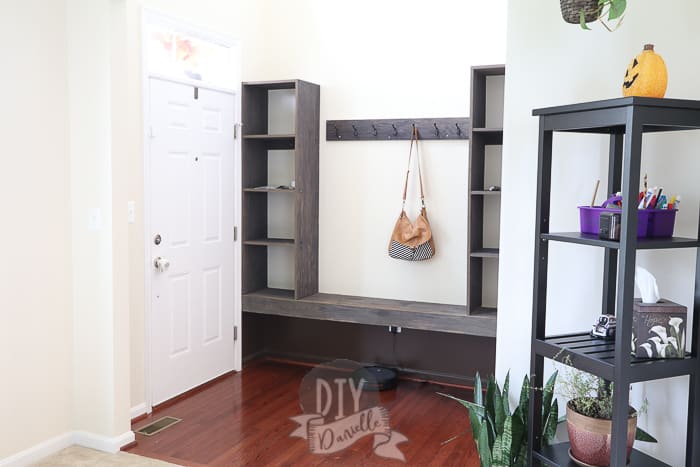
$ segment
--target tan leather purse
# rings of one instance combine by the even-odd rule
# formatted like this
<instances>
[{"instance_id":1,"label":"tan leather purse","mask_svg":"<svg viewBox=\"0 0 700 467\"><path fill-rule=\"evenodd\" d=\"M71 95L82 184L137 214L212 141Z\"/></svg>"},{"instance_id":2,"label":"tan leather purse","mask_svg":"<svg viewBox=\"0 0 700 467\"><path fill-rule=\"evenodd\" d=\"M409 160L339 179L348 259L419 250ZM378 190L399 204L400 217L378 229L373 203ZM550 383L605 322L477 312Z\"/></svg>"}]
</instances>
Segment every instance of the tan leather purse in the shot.
<instances>
[{"instance_id":1,"label":"tan leather purse","mask_svg":"<svg viewBox=\"0 0 700 467\"><path fill-rule=\"evenodd\" d=\"M418 150L418 135L417 130L414 126L411 137L408 166L403 194L402 210L393 230L388 248L389 257L410 261L421 261L433 257L435 253L435 247L431 229L427 217L425 206L419 155ZM414 141L416 148L416 161L418 169L420 187L421 207L420 213L413 224L408 218L405 208L412 152Z\"/></svg>"}]
</instances>

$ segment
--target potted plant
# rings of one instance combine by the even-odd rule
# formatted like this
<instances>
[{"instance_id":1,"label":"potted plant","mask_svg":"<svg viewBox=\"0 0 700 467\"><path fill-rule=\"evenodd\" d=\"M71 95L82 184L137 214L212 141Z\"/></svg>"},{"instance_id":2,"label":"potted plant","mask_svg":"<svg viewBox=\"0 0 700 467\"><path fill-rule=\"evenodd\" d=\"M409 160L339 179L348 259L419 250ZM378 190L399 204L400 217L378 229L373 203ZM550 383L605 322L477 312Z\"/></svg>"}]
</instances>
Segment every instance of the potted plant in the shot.
<instances>
[{"instance_id":1,"label":"potted plant","mask_svg":"<svg viewBox=\"0 0 700 467\"><path fill-rule=\"evenodd\" d=\"M579 24L583 29L590 30L589 23L599 20L607 30L611 32L618 28L621 24L626 7L627 0L560 0L560 7L563 18L566 22L574 24ZM615 27L611 26L616 19Z\"/></svg>"},{"instance_id":2,"label":"potted plant","mask_svg":"<svg viewBox=\"0 0 700 467\"><path fill-rule=\"evenodd\" d=\"M486 391L484 395L480 376L478 372L475 379L474 396L474 403L445 394L439 394L457 401L469 409L469 418L473 437L476 443L482 467L527 467L527 436L530 384L528 376L524 378L518 406L511 414L509 403L509 373L506 377L502 392L493 376L488 379ZM543 392L542 421L544 442L548 444L555 435L558 419L558 401L553 398L555 382L557 376L556 371L550 378L544 388L540 388Z\"/></svg>"},{"instance_id":3,"label":"potted plant","mask_svg":"<svg viewBox=\"0 0 700 467\"><path fill-rule=\"evenodd\" d=\"M611 449L612 416L613 410L613 387L605 384L604 380L589 374L570 368L562 373L557 391L559 395L568 400L566 408L566 420L571 450L570 454L579 465L593 465L602 467L609 466ZM639 410L629 407L628 425L627 456L628 461L635 440L656 443L656 439L637 426L638 415L646 412L647 408L646 400Z\"/></svg>"}]
</instances>

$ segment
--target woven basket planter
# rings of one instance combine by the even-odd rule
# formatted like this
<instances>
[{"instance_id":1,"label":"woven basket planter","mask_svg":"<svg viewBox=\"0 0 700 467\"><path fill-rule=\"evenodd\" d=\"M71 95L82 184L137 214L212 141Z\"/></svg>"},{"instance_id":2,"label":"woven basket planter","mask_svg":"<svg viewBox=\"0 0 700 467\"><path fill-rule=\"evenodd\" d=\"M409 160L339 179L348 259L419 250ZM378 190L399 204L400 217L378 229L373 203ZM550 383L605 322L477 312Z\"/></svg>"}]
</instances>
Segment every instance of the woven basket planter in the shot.
<instances>
[{"instance_id":1,"label":"woven basket planter","mask_svg":"<svg viewBox=\"0 0 700 467\"><path fill-rule=\"evenodd\" d=\"M597 20L600 12L598 5L598 0L560 0L561 12L564 20L569 23L576 24L580 24L580 11L583 10L586 24L587 23Z\"/></svg>"}]
</instances>

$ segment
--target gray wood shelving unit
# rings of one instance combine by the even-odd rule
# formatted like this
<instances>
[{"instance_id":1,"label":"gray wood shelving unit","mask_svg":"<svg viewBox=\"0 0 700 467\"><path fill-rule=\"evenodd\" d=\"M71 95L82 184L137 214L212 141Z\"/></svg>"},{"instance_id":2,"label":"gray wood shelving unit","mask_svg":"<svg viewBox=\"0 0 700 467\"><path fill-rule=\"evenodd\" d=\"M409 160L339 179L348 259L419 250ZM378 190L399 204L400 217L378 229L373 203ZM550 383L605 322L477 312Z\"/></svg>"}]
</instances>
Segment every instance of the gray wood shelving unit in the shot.
<instances>
[{"instance_id":1,"label":"gray wood shelving unit","mask_svg":"<svg viewBox=\"0 0 700 467\"><path fill-rule=\"evenodd\" d=\"M554 132L598 133L610 135L607 194L622 191L624 199L636 200L639 194L642 141L643 134L651 132L669 132L700 129L700 101L630 97L534 110L533 114L540 119L538 170L531 352L531 387L543 387L544 358L567 361L574 367L600 377L622 389L614 391L613 401L612 440L613 446L611 466L626 466L627 412L630 392L625 389L632 383L689 375L688 419L686 445L686 467L700 466L700 368L698 364L700 292L700 229L696 238L637 239L637 203L623 203L621 241L613 242L576 232L549 233L552 168L552 142ZM697 258L694 305L692 311L692 329L687 330L692 350L682 359L641 360L631 356L632 324L636 254L639 249L695 248ZM547 313L548 246L550 242L564 242L604 249L604 262L601 313L615 314L617 318L617 332L614 342L592 338L587 330L578 330L566 335L546 336L545 329ZM529 414L529 465L575 466L568 456L568 442L548 447L542 445L541 413L542 392L532 390ZM667 465L634 449L630 465L648 467Z\"/></svg>"},{"instance_id":2,"label":"gray wood shelving unit","mask_svg":"<svg viewBox=\"0 0 700 467\"><path fill-rule=\"evenodd\" d=\"M469 201L468 224L467 292L467 314L496 313L496 308L483 306L484 261L499 261L499 248L485 248L484 235L485 205L493 199L500 199L501 191L489 191L485 183L486 147L492 145L503 145L503 128L487 128L487 109L490 104L487 100L487 77L505 76L505 65L474 66L471 71L471 124L469 141L469 160L468 191Z\"/></svg>"},{"instance_id":3,"label":"gray wood shelving unit","mask_svg":"<svg viewBox=\"0 0 700 467\"><path fill-rule=\"evenodd\" d=\"M242 84L242 118L243 124L242 147L242 291L244 295L268 289L268 256L270 247L286 247L294 249L294 289L282 291L291 298L299 299L318 292L319 136L320 89L318 85L300 80L248 82ZM269 134L269 91L283 89L295 91L294 134ZM295 226L293 238L268 238L268 196L289 196L293 198ZM294 150L294 171L295 189L257 188L268 186L268 150Z\"/></svg>"}]
</instances>

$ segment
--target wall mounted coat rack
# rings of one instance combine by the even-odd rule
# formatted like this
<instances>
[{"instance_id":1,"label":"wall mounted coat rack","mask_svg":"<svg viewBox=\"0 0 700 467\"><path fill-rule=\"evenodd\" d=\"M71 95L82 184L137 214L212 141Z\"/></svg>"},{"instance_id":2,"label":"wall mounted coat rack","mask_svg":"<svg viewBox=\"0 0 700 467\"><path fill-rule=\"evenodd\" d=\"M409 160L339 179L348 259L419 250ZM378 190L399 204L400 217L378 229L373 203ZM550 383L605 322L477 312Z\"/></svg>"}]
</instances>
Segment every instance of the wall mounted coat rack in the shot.
<instances>
[{"instance_id":1,"label":"wall mounted coat rack","mask_svg":"<svg viewBox=\"0 0 700 467\"><path fill-rule=\"evenodd\" d=\"M417 127L420 140L465 140L469 138L470 126L470 118L458 118L412 119L379 119L357 120L326 120L326 141L389 140L410 140L413 126Z\"/></svg>"}]
</instances>

